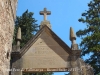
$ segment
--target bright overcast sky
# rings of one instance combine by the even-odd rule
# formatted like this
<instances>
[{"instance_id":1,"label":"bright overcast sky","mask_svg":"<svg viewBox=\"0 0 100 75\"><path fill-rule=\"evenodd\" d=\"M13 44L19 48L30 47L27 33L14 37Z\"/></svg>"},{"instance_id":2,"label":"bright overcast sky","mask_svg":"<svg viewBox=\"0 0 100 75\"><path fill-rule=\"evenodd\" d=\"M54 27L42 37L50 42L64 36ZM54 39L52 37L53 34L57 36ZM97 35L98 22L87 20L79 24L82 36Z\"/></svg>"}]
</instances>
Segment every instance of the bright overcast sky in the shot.
<instances>
[{"instance_id":1,"label":"bright overcast sky","mask_svg":"<svg viewBox=\"0 0 100 75\"><path fill-rule=\"evenodd\" d=\"M69 39L69 31L70 27L74 27L73 28L75 32L79 30L79 29L83 29L85 26L85 24L78 22L78 19L81 18L82 11L83 13L86 10L88 10L88 6L86 5L91 1L89 0L19 0L18 3L17 12L17 16L19 16L28 9L30 13L31 12L34 12L34 16L33 17L37 20L39 21L37 22L40 26L40 22L43 20L43 16L41 15L39 15L39 11L42 11L46 6L47 10L51 11L51 15L50 15L46 18L50 21L52 28L52 29L65 43L69 46L71 46L71 43ZM79 38L75 41L79 44L81 40ZM56 73L55 75L62 75L57 73ZM61 74L64 75L64 74L65 73Z\"/></svg>"}]
</instances>

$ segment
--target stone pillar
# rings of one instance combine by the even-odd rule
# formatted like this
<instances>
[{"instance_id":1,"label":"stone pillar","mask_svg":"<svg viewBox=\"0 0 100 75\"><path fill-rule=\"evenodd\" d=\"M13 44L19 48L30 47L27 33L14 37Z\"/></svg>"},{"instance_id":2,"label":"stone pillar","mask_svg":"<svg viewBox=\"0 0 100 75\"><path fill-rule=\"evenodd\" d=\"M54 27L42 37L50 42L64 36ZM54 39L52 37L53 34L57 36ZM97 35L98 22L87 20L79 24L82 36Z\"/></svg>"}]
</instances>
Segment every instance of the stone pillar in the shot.
<instances>
[{"instance_id":1,"label":"stone pillar","mask_svg":"<svg viewBox=\"0 0 100 75\"><path fill-rule=\"evenodd\" d=\"M14 29L14 21L16 14L14 13L16 9L17 8L13 8L16 7L17 3L17 0L0 0L0 75L9 75L10 61L10 56L12 48L12 44ZM13 1L13 5L12 3Z\"/></svg>"},{"instance_id":2,"label":"stone pillar","mask_svg":"<svg viewBox=\"0 0 100 75\"><path fill-rule=\"evenodd\" d=\"M81 52L82 51L78 49L78 44L76 44L75 39L76 41L76 37L72 28L71 26L70 28L70 41L72 42L71 46L72 52L70 56L71 58L71 69L72 67L70 74L71 75L81 75L79 71L78 70L80 69L77 62L78 58L80 58Z\"/></svg>"},{"instance_id":3,"label":"stone pillar","mask_svg":"<svg viewBox=\"0 0 100 75\"><path fill-rule=\"evenodd\" d=\"M18 30L17 35L16 39L17 37L17 51L20 51L20 47L21 37L21 28L19 26Z\"/></svg>"},{"instance_id":4,"label":"stone pillar","mask_svg":"<svg viewBox=\"0 0 100 75\"><path fill-rule=\"evenodd\" d=\"M79 71L79 69L80 69L78 65L77 60L80 56L81 50L73 50L71 56L70 54L71 60L71 66L70 75L81 75Z\"/></svg>"},{"instance_id":5,"label":"stone pillar","mask_svg":"<svg viewBox=\"0 0 100 75\"><path fill-rule=\"evenodd\" d=\"M51 29L51 26L49 21L45 20L46 21L42 21L40 27L40 29L44 26L46 25L47 26Z\"/></svg>"},{"instance_id":6,"label":"stone pillar","mask_svg":"<svg viewBox=\"0 0 100 75\"><path fill-rule=\"evenodd\" d=\"M12 51L11 58L12 58L11 63L11 67L12 71L11 71L10 75L22 75L22 62L23 62L20 58L20 51L14 51L13 53Z\"/></svg>"}]
</instances>

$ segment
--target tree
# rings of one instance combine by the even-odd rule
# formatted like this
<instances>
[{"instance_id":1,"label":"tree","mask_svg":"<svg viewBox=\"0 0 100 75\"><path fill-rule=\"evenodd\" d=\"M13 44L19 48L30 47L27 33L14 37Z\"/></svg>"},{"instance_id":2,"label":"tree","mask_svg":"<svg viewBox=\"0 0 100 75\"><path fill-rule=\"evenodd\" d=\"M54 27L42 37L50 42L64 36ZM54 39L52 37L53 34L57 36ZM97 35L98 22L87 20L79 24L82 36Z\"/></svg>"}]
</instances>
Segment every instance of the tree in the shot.
<instances>
[{"instance_id":1,"label":"tree","mask_svg":"<svg viewBox=\"0 0 100 75\"><path fill-rule=\"evenodd\" d=\"M21 43L21 47L22 47L29 41L31 37L35 35L35 34L38 30L38 27L40 27L36 24L37 20L36 21L34 17L33 19L33 12L28 12L28 10L27 10L21 15L23 16L17 16L15 22L15 27L14 40L13 44L16 45L16 38L18 27L21 27L22 39Z\"/></svg>"},{"instance_id":2,"label":"tree","mask_svg":"<svg viewBox=\"0 0 100 75\"><path fill-rule=\"evenodd\" d=\"M79 19L79 22L85 23L87 27L88 28L86 28L83 30L81 30L77 31L76 35L82 39L81 43L80 44L82 51L82 56L86 56L84 55L89 54L91 55L90 58L88 58L85 60L87 64L88 62L94 69L94 71L95 75L100 73L100 0L92 0L92 2L91 0L89 4L88 2L88 5L89 9L83 13L82 14L83 17Z\"/></svg>"}]
</instances>

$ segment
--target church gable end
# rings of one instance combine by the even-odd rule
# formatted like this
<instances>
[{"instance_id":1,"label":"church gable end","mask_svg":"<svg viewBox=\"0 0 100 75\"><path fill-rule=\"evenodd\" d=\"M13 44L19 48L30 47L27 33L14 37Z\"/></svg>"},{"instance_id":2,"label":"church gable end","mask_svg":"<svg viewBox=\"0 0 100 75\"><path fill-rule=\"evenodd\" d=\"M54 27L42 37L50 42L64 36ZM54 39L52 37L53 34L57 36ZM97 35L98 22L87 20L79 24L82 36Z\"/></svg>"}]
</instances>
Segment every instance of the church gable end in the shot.
<instances>
[{"instance_id":1,"label":"church gable end","mask_svg":"<svg viewBox=\"0 0 100 75\"><path fill-rule=\"evenodd\" d=\"M33 68L41 68L39 67L46 68L53 68L57 67L56 68L60 67L62 68L66 66L67 65L69 64L65 62L69 60L69 54L55 41L51 36L50 37L46 31L43 31L39 36L35 43L32 45L31 46L27 51L22 57L23 61L23 68L28 68L26 67ZM28 61L29 63L26 62ZM35 63L36 62L38 63Z\"/></svg>"},{"instance_id":2,"label":"church gable end","mask_svg":"<svg viewBox=\"0 0 100 75\"><path fill-rule=\"evenodd\" d=\"M63 51L66 51L69 55L71 53L71 49L58 37L55 33L46 26L44 26L34 37L30 40L29 41L20 51L21 51L20 54L21 52L21 56L26 52L28 51L31 46L40 46L41 45L51 47L52 46L56 48L57 48L57 46L63 47L61 48L65 50ZM37 42L39 43L36 43Z\"/></svg>"},{"instance_id":3,"label":"church gable end","mask_svg":"<svg viewBox=\"0 0 100 75\"><path fill-rule=\"evenodd\" d=\"M78 44L75 42L76 38L74 34L74 32L72 28L70 28L70 39L72 43L71 46L71 48L68 47L55 33L51 30L51 26L49 21L47 21L47 15L50 15L51 13L51 12L46 10L46 8L45 7L43 12L42 10L40 13L40 15L44 15L44 21L41 22L40 29L36 35L31 39L29 41L21 50L20 47L16 47L18 48L16 51L12 52L12 61L11 59L12 68L18 68L22 69L22 71L18 71L12 72L12 75L21 75L26 72L32 72L30 73L37 72L48 72L46 71L50 72L53 71L51 72L62 71L70 71L70 75L81 75L85 74L90 75L91 72L92 74L92 70L91 66L90 66L87 71L87 65L82 61L80 57L81 51L80 49L79 51ZM20 46L20 41L16 41L18 42L17 46ZM20 39L21 39L21 34L20 32L20 37L17 38Z\"/></svg>"}]
</instances>

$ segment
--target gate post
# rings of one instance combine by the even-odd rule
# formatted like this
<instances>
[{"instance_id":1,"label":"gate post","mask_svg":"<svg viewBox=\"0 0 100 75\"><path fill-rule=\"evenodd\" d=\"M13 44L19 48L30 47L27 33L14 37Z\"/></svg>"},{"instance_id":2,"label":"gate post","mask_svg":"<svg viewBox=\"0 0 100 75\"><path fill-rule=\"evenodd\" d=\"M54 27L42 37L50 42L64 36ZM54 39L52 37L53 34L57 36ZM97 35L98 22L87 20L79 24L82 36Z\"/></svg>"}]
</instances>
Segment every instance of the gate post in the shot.
<instances>
[{"instance_id":1,"label":"gate post","mask_svg":"<svg viewBox=\"0 0 100 75\"><path fill-rule=\"evenodd\" d=\"M78 65L77 60L79 57L77 55L73 55L72 53L71 58L71 63L70 61L71 64L70 75L81 75L79 71L80 69ZM74 52L74 51L73 50L73 52ZM77 51L76 50L76 52L77 52Z\"/></svg>"},{"instance_id":2,"label":"gate post","mask_svg":"<svg viewBox=\"0 0 100 75\"><path fill-rule=\"evenodd\" d=\"M81 50L79 50L78 45L78 43L77 45L75 39L76 41L76 37L72 28L71 26L70 29L70 41L72 42L71 47L71 49L72 53L70 54L71 60L70 64L71 62L71 66L70 75L82 75L78 73L80 72L79 71L80 69L77 62L77 59L80 58L81 52Z\"/></svg>"}]
</instances>

